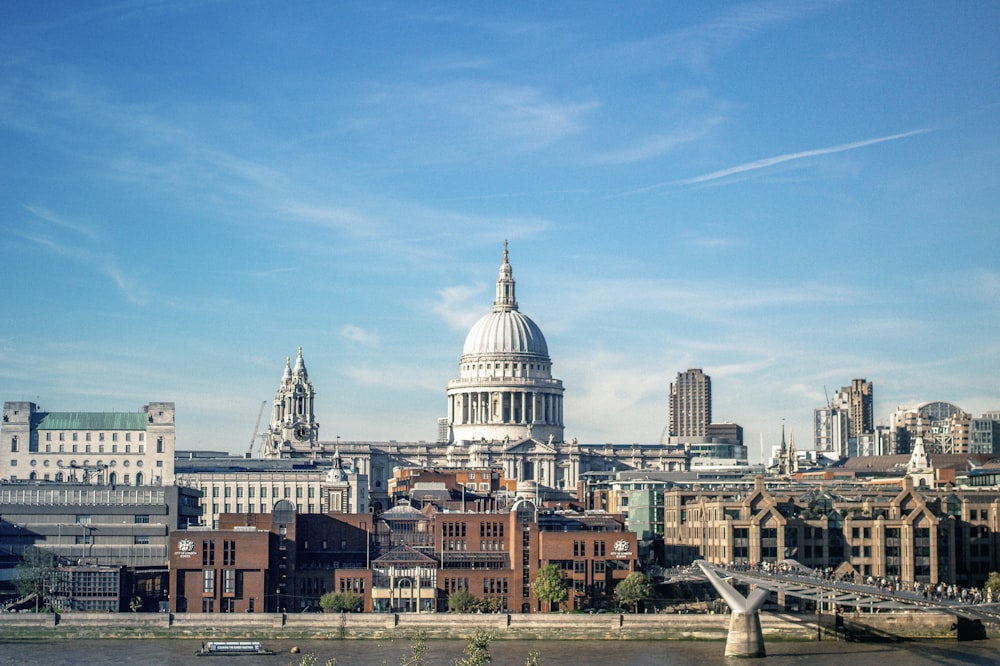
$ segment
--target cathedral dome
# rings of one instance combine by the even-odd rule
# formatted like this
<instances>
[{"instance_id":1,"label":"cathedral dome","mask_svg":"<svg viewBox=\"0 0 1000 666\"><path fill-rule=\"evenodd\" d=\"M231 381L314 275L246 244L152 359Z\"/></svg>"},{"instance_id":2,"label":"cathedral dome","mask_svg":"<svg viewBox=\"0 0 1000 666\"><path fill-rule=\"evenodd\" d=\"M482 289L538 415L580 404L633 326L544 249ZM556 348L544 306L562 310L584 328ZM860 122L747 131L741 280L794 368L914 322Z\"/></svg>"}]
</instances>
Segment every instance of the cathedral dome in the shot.
<instances>
[{"instance_id":1,"label":"cathedral dome","mask_svg":"<svg viewBox=\"0 0 1000 666\"><path fill-rule=\"evenodd\" d=\"M512 354L525 354L548 357L547 343L539 327L530 318L519 312L515 294L515 284L505 244L503 261L500 267L496 290L496 298L491 312L480 319L472 328L467 336L463 350L463 357L474 355Z\"/></svg>"},{"instance_id":2,"label":"cathedral dome","mask_svg":"<svg viewBox=\"0 0 1000 666\"><path fill-rule=\"evenodd\" d=\"M482 317L472 328L467 336L463 350L463 356L515 353L548 356L547 344L539 327L528 317L516 310L503 310L492 312Z\"/></svg>"}]
</instances>

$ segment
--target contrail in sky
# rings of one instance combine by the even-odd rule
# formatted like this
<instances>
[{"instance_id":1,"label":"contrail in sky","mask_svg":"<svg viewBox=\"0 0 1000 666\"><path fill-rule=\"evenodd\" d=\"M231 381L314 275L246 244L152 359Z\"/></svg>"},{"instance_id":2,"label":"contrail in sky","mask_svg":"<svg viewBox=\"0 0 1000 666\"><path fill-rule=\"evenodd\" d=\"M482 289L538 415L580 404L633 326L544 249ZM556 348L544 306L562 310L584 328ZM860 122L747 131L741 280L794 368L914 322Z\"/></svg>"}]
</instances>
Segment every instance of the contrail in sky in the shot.
<instances>
[{"instance_id":1,"label":"contrail in sky","mask_svg":"<svg viewBox=\"0 0 1000 666\"><path fill-rule=\"evenodd\" d=\"M676 182L683 185L697 184L719 179L738 174L768 167L778 164L804 158L843 152L876 144L900 139L924 133L930 130L925 128L902 133L829 147L776 156L755 161L724 169L688 179L684 179Z\"/></svg>"}]
</instances>

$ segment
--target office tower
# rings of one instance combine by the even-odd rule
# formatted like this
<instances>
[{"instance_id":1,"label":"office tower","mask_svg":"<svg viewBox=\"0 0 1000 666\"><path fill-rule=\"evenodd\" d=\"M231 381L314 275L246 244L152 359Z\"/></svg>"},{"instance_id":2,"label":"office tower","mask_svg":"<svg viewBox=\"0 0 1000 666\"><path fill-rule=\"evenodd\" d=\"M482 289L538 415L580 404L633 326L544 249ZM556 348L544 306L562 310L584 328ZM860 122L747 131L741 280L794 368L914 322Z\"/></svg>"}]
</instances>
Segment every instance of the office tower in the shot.
<instances>
[{"instance_id":1,"label":"office tower","mask_svg":"<svg viewBox=\"0 0 1000 666\"><path fill-rule=\"evenodd\" d=\"M707 427L712 421L711 396L711 378L700 369L689 369L677 374L676 382L670 385L669 406L669 433L671 437L704 437L707 431Z\"/></svg>"},{"instance_id":2,"label":"office tower","mask_svg":"<svg viewBox=\"0 0 1000 666\"><path fill-rule=\"evenodd\" d=\"M852 379L850 386L842 387L836 398L836 402L834 406L847 413L849 428L848 437L856 437L874 432L873 411L873 384L865 379Z\"/></svg>"}]
</instances>

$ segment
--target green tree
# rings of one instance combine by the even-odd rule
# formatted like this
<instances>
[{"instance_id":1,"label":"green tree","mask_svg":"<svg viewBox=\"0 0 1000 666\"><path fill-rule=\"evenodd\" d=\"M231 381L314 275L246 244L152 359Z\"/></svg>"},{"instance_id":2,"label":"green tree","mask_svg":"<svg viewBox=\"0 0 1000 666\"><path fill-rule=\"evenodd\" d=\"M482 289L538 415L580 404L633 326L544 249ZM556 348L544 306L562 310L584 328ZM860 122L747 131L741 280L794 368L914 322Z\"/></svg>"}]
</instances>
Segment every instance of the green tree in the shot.
<instances>
[{"instance_id":1,"label":"green tree","mask_svg":"<svg viewBox=\"0 0 1000 666\"><path fill-rule=\"evenodd\" d=\"M492 662L492 658L489 653L489 647L494 638L494 633L483 630L477 630L475 634L470 638L465 649L466 658L453 661L453 666L487 666Z\"/></svg>"},{"instance_id":2,"label":"green tree","mask_svg":"<svg viewBox=\"0 0 1000 666\"><path fill-rule=\"evenodd\" d=\"M652 583L650 577L641 572L632 572L623 580L617 584L614 590L614 595L620 604L625 605L632 605L636 614L638 611L638 603L652 596Z\"/></svg>"},{"instance_id":3,"label":"green tree","mask_svg":"<svg viewBox=\"0 0 1000 666\"><path fill-rule=\"evenodd\" d=\"M457 589L449 594L448 599L448 607L450 611L461 613L467 613L478 609L477 600L467 589Z\"/></svg>"},{"instance_id":4,"label":"green tree","mask_svg":"<svg viewBox=\"0 0 1000 666\"><path fill-rule=\"evenodd\" d=\"M361 595L350 592L330 592L322 596L320 600L320 605L324 612L354 612L359 611L363 607L364 599Z\"/></svg>"},{"instance_id":5,"label":"green tree","mask_svg":"<svg viewBox=\"0 0 1000 666\"><path fill-rule=\"evenodd\" d=\"M25 549L20 563L16 565L14 583L18 594L23 597L35 594L35 612L38 612L40 602L47 599L56 582L55 557L51 552L33 546Z\"/></svg>"},{"instance_id":6,"label":"green tree","mask_svg":"<svg viewBox=\"0 0 1000 666\"><path fill-rule=\"evenodd\" d=\"M404 656L401 660L401 666L424 666L424 656L427 651L427 632L423 630L416 630L411 637L411 654L408 658Z\"/></svg>"},{"instance_id":7,"label":"green tree","mask_svg":"<svg viewBox=\"0 0 1000 666\"><path fill-rule=\"evenodd\" d=\"M984 591L988 591L992 592L993 599L996 600L1000 594L1000 572L990 572L988 578L983 587Z\"/></svg>"},{"instance_id":8,"label":"green tree","mask_svg":"<svg viewBox=\"0 0 1000 666\"><path fill-rule=\"evenodd\" d=\"M568 598L568 584L562 576L558 566L550 563L540 568L535 580L531 586L532 591L539 600L548 602L558 609L558 605Z\"/></svg>"}]
</instances>

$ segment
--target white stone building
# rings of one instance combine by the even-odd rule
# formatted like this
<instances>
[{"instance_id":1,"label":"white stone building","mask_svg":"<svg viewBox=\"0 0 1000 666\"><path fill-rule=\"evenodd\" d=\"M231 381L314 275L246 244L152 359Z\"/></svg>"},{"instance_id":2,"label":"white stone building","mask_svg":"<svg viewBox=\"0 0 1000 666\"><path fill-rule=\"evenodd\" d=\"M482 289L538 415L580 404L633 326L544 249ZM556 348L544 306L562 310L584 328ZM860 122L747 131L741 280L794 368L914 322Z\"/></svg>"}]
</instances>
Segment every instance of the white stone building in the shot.
<instances>
[{"instance_id":1,"label":"white stone building","mask_svg":"<svg viewBox=\"0 0 1000 666\"><path fill-rule=\"evenodd\" d=\"M173 402L152 402L135 412L46 412L34 402L4 402L3 420L0 426L0 439L3 443L0 456L0 481L42 481L87 483L117 485L172 485L174 481L175 425L175 407Z\"/></svg>"}]
</instances>

